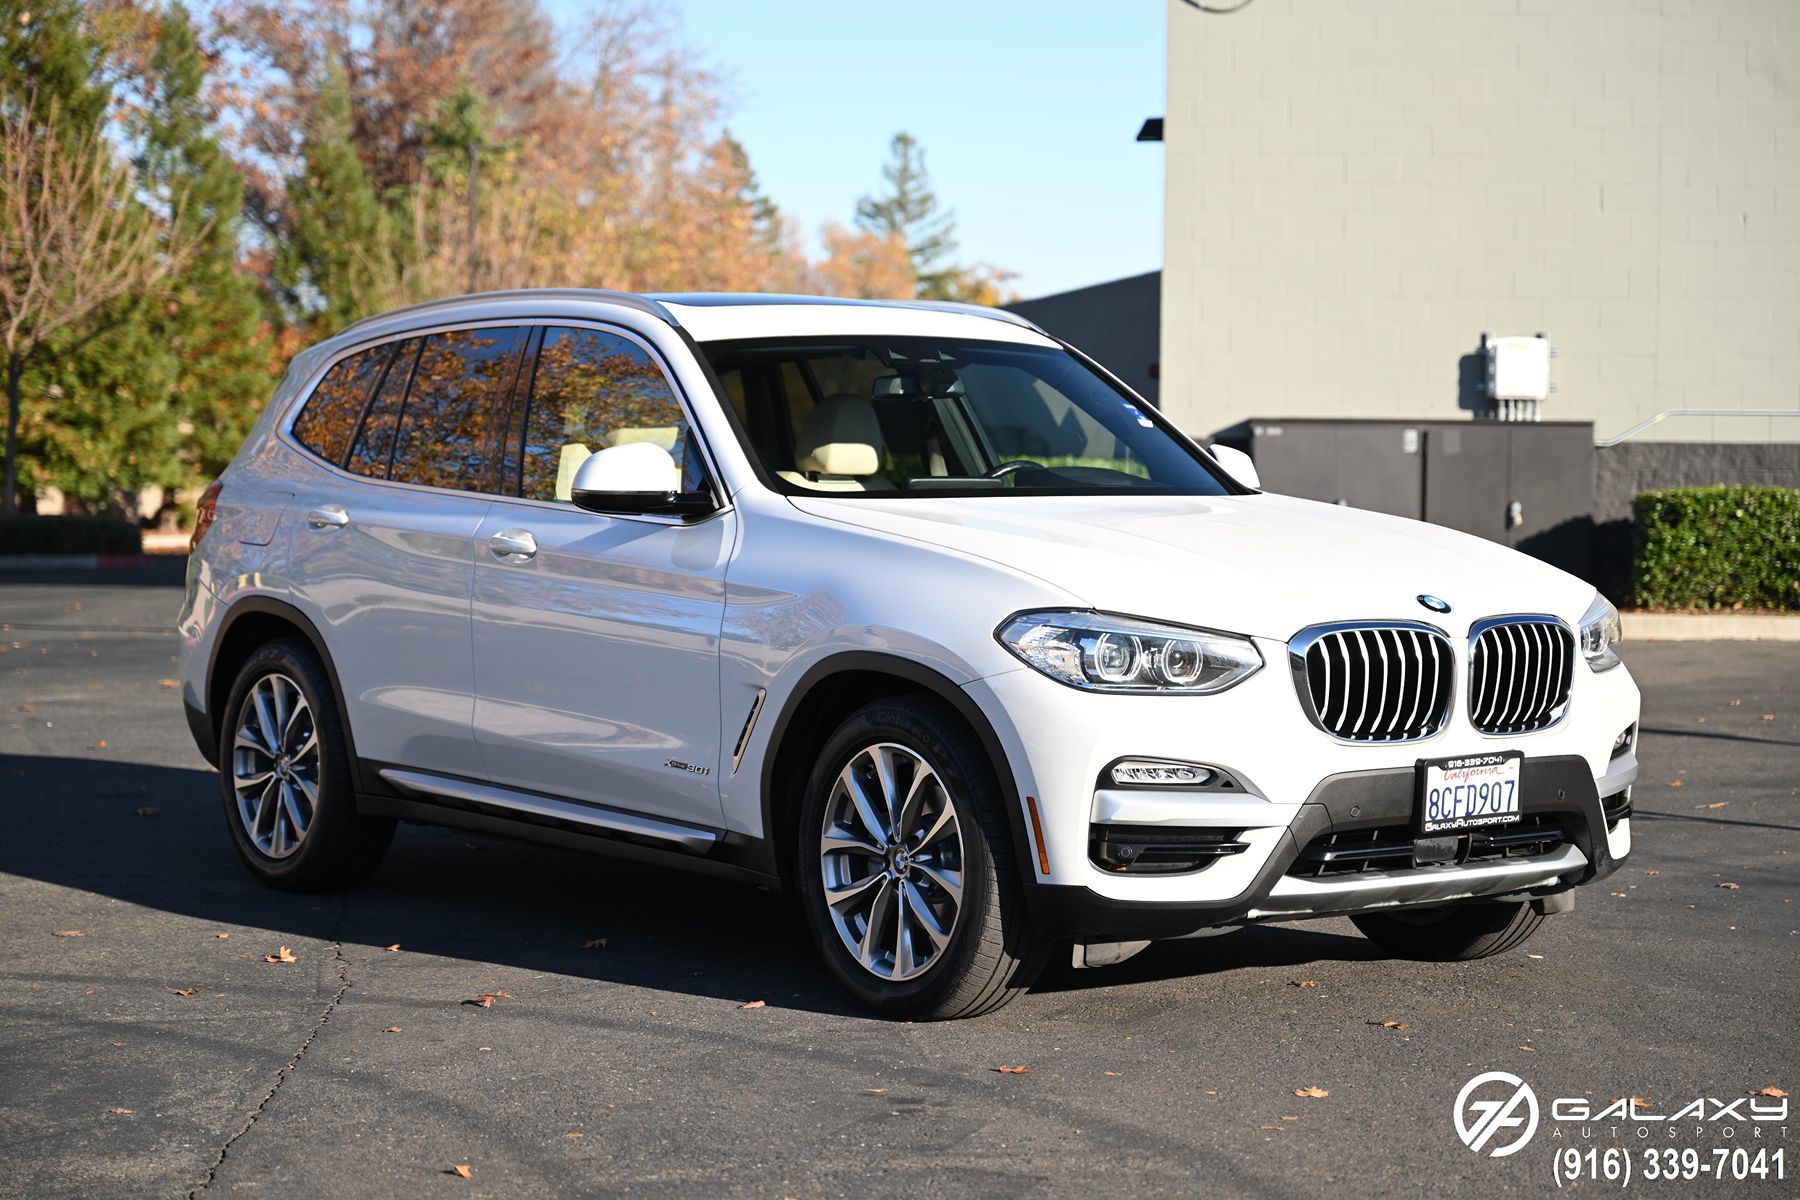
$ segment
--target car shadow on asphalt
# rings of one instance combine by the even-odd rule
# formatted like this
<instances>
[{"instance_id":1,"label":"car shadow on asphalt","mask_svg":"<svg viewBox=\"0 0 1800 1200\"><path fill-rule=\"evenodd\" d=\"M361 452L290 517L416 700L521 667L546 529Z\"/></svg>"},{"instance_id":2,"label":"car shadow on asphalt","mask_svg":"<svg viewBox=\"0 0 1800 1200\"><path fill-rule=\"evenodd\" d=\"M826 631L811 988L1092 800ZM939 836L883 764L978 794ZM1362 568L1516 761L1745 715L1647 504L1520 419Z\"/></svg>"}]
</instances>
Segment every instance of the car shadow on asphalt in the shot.
<instances>
[{"instance_id":1,"label":"car shadow on asphalt","mask_svg":"<svg viewBox=\"0 0 1800 1200\"><path fill-rule=\"evenodd\" d=\"M255 882L239 861L224 827L216 775L212 771L83 758L0 755L0 871L204 922L265 928L274 939L289 936L381 948L398 943L407 951L615 984L859 1018L871 1016L848 999L820 963L800 915L789 899L753 888L607 858L425 827L402 826L383 866L368 880L337 898L276 891ZM1072 970L1065 949L1034 990L1060 992L1198 975L1250 966L1296 966L1322 960L1362 960L1377 956L1363 939L1310 930L1251 928L1222 937L1159 943L1125 964L1098 970ZM487 989L482 975L471 974L470 994Z\"/></svg>"}]
</instances>

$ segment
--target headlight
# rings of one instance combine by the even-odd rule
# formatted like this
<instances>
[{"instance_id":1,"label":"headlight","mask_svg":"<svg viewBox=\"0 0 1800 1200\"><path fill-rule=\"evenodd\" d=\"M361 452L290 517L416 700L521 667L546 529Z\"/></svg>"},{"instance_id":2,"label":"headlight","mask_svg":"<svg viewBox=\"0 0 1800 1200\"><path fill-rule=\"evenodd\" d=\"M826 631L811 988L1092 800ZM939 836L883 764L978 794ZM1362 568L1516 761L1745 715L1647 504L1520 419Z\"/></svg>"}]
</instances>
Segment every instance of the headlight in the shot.
<instances>
[{"instance_id":1,"label":"headlight","mask_svg":"<svg viewBox=\"0 0 1800 1200\"><path fill-rule=\"evenodd\" d=\"M1617 609L1601 595L1597 594L1581 620L1580 629L1580 642L1582 651L1590 668L1596 672L1608 670L1620 664L1618 649L1622 642L1622 623Z\"/></svg>"},{"instance_id":2,"label":"headlight","mask_svg":"<svg viewBox=\"0 0 1800 1200\"><path fill-rule=\"evenodd\" d=\"M1019 614L996 631L997 639L1021 660L1061 683L1084 690L1109 692L1205 694L1226 690L1263 666L1261 655L1250 640L1238 636L1083 611L1051 611Z\"/></svg>"}]
</instances>

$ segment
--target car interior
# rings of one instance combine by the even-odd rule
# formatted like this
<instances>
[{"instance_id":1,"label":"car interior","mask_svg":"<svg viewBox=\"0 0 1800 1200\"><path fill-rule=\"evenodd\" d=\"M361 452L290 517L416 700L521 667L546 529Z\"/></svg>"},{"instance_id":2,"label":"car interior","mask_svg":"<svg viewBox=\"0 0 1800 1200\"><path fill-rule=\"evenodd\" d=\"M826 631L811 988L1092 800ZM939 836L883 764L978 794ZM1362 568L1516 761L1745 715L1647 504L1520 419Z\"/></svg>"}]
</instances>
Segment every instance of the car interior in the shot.
<instances>
[{"instance_id":1,"label":"car interior","mask_svg":"<svg viewBox=\"0 0 1800 1200\"><path fill-rule=\"evenodd\" d=\"M739 342L708 346L711 362L749 446L769 474L792 491L849 494L1138 488L1220 491L1194 458L1180 451L1127 396L1114 390L1060 351L982 343L954 344L888 338L880 341Z\"/></svg>"}]
</instances>

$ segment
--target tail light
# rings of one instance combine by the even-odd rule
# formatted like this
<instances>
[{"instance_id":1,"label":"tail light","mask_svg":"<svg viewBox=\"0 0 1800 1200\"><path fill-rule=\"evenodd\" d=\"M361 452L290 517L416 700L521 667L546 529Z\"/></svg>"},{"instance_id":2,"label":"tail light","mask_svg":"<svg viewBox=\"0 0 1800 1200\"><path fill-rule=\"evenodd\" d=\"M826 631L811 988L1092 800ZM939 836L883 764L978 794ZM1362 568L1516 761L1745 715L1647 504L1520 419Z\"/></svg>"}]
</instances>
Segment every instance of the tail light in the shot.
<instances>
[{"instance_id":1,"label":"tail light","mask_svg":"<svg viewBox=\"0 0 1800 1200\"><path fill-rule=\"evenodd\" d=\"M196 520L193 534L190 541L190 554L196 549L204 536L216 519L218 499L221 491L221 482L215 481L205 489L198 502Z\"/></svg>"}]
</instances>

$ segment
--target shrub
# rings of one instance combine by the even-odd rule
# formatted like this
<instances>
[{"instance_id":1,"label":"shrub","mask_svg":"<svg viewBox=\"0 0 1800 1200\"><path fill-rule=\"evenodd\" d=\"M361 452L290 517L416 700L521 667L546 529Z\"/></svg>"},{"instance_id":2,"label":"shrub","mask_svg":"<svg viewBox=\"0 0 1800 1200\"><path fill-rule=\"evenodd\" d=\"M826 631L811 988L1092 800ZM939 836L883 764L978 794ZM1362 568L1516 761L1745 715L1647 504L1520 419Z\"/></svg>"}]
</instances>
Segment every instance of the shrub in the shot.
<instances>
[{"instance_id":1,"label":"shrub","mask_svg":"<svg viewBox=\"0 0 1800 1200\"><path fill-rule=\"evenodd\" d=\"M1634 594L1637 605L1649 608L1800 610L1800 489L1765 486L1715 486L1671 489L1642 493L1635 500Z\"/></svg>"},{"instance_id":2,"label":"shrub","mask_svg":"<svg viewBox=\"0 0 1800 1200\"><path fill-rule=\"evenodd\" d=\"M139 554L142 547L140 531L135 524L122 518L94 516L67 516L47 517L18 515L0 517L0 555L123 554Z\"/></svg>"}]
</instances>

